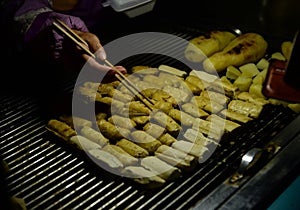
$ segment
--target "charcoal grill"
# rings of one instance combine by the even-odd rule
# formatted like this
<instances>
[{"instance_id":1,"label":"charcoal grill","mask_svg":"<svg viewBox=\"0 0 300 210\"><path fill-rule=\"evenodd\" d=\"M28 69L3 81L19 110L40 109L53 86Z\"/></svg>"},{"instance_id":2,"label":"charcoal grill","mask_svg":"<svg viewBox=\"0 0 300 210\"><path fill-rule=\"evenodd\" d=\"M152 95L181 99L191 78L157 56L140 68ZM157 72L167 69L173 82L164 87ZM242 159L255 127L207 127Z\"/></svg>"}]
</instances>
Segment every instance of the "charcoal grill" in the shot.
<instances>
[{"instance_id":1,"label":"charcoal grill","mask_svg":"<svg viewBox=\"0 0 300 210\"><path fill-rule=\"evenodd\" d=\"M228 134L224 135L220 142L221 146L217 148L212 157L195 168L191 173L185 174L177 180L157 189L146 190L122 177L115 176L101 169L93 163L84 155L47 132L45 126L48 119L40 114L45 111L39 105L36 100L29 97L17 95L12 96L4 93L1 97L0 122L0 151L3 158L8 164L10 170L7 175L7 183L11 194L24 199L29 209L55 210L61 209L180 209L198 208L203 209L251 209L257 207L266 207L299 173L299 152L300 131L299 127L300 119L295 113L281 106L266 105L258 119L252 121ZM275 153L270 152L263 162L252 172L236 183L229 183L230 178L238 169L242 156L251 148L263 148L273 147ZM161 56L159 60L156 55L141 55L136 58L125 60L120 63L128 68L135 65L159 65L161 62L183 68L187 67L170 58ZM197 35L199 31L182 28L178 30L171 29L172 34L187 39ZM72 90L69 85L65 90L67 92Z\"/></svg>"}]
</instances>

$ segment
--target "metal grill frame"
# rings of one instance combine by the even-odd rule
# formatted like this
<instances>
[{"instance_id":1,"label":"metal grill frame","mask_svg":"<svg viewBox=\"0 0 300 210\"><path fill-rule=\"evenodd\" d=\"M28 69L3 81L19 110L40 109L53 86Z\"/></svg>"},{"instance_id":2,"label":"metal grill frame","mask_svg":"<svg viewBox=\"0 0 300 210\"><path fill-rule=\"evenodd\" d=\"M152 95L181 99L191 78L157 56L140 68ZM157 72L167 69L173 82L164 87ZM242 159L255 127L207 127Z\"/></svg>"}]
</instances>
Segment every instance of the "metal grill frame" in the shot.
<instances>
[{"instance_id":1,"label":"metal grill frame","mask_svg":"<svg viewBox=\"0 0 300 210\"><path fill-rule=\"evenodd\" d=\"M206 209L220 209L237 208L250 209L267 205L276 195L267 194L274 190L268 184L274 170L279 171L283 161L290 160L289 164L285 164L285 173L281 173L275 180L278 184L283 178L287 184L291 182L299 172L292 169L299 168L299 155L295 152L299 147L299 117L292 121L283 111L279 116L275 115L276 119L269 119L271 124L266 123L265 131L261 132L262 136L250 138L245 147L241 147L239 152L230 156L230 152L224 151L225 156L220 156L219 160L208 161L190 174L183 176L180 180L169 183L161 189L145 190L121 177L112 176L104 171L99 170L79 152L68 146L53 136L49 136L44 127L47 119L41 118L40 113L42 112L35 101L30 98L18 96L8 96L4 95L1 99L0 140L0 153L11 168L7 178L8 185L12 195L24 198L29 209L148 209L185 209L189 208ZM251 148L251 143L262 146L269 141L275 142L282 147L279 153L273 156L265 167L252 176L248 177L239 185L228 185L228 177L235 171L238 161L245 152ZM194 31L187 35L183 32L175 35L188 39L200 31ZM216 170L218 175L213 178L205 173L205 169ZM252 190L259 194L255 199L250 195ZM254 199L253 203L248 204L250 199ZM230 148L229 142L223 141ZM275 126L277 132L271 129ZM284 184L278 192L286 186ZM263 144L259 145L262 139ZM255 122L250 122L255 126Z\"/></svg>"}]
</instances>

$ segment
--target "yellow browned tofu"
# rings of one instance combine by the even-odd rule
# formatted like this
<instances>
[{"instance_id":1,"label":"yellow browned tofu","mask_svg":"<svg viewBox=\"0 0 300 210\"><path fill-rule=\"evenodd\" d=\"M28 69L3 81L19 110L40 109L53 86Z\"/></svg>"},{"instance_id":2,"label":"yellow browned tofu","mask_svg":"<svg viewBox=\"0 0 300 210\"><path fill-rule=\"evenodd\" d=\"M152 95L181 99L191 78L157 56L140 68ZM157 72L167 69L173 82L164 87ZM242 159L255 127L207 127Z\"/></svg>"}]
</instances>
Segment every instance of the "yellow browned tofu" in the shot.
<instances>
[{"instance_id":1,"label":"yellow browned tofu","mask_svg":"<svg viewBox=\"0 0 300 210\"><path fill-rule=\"evenodd\" d=\"M264 38L260 34L254 33L246 33L231 41L223 50L214 54L203 61L203 66L205 71L212 72L216 72L214 71L220 72L224 70L231 65L236 66L240 66L247 63L259 61L265 54L268 46L268 44Z\"/></svg>"},{"instance_id":2,"label":"yellow browned tofu","mask_svg":"<svg viewBox=\"0 0 300 210\"><path fill-rule=\"evenodd\" d=\"M142 158L148 156L149 154L147 150L141 147L133 142L130 141L126 139L122 139L115 144L120 147L128 153L134 157L138 158Z\"/></svg>"},{"instance_id":3,"label":"yellow browned tofu","mask_svg":"<svg viewBox=\"0 0 300 210\"><path fill-rule=\"evenodd\" d=\"M236 35L230 32L226 31L212 31L208 33L194 38L190 40L188 45L185 51L185 57L189 60L193 62L199 62L203 61L206 57L208 57L217 52L222 50L226 45L236 37Z\"/></svg>"},{"instance_id":4,"label":"yellow browned tofu","mask_svg":"<svg viewBox=\"0 0 300 210\"><path fill-rule=\"evenodd\" d=\"M53 133L59 137L67 141L73 136L76 135L76 131L71 127L65 123L61 121L54 119L50 119L47 124L46 129Z\"/></svg>"}]
</instances>

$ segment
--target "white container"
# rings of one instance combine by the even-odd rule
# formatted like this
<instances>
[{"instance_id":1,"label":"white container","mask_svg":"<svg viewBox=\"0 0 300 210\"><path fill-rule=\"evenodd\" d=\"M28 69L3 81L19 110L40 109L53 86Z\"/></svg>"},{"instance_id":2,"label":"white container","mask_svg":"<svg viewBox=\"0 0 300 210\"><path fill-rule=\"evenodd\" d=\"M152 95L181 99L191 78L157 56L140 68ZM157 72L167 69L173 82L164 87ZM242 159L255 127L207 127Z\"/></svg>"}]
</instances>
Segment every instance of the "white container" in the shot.
<instances>
[{"instance_id":1,"label":"white container","mask_svg":"<svg viewBox=\"0 0 300 210\"><path fill-rule=\"evenodd\" d=\"M123 12L128 16L131 18L149 12L153 10L155 4L155 0L108 0L105 4L105 6L109 6L109 5L117 12Z\"/></svg>"}]
</instances>

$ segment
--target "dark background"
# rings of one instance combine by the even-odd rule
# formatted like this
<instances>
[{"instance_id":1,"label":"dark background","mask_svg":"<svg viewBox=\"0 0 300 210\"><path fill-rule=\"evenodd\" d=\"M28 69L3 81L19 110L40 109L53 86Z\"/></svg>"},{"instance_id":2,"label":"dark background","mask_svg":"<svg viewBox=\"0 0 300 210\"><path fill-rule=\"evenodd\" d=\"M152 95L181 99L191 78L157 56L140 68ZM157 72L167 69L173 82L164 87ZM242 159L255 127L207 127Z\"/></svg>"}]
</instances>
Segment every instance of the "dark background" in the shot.
<instances>
[{"instance_id":1,"label":"dark background","mask_svg":"<svg viewBox=\"0 0 300 210\"><path fill-rule=\"evenodd\" d=\"M300 1L296 0L242 0L212 0L208 1L198 0L157 0L153 11L149 13L131 19L122 14L114 14L115 19L113 21L111 18L109 22L115 21L116 25L114 27L122 30L118 25L119 22L128 23L129 27L135 26L139 28L138 24L143 25L147 27L151 27L151 24L164 24L166 28L170 24L178 24L192 26L200 29L204 27L237 27L245 31L255 30L274 36L289 36L295 32L300 26ZM110 11L110 8L105 9ZM168 23L167 25L164 20Z\"/></svg>"}]
</instances>

